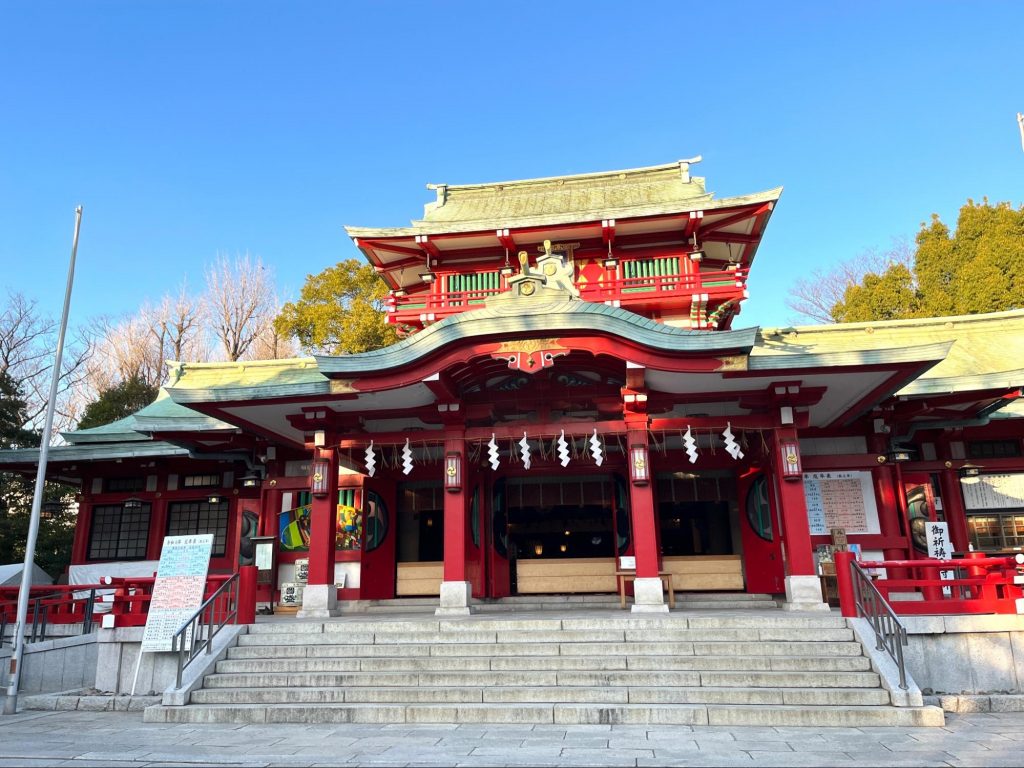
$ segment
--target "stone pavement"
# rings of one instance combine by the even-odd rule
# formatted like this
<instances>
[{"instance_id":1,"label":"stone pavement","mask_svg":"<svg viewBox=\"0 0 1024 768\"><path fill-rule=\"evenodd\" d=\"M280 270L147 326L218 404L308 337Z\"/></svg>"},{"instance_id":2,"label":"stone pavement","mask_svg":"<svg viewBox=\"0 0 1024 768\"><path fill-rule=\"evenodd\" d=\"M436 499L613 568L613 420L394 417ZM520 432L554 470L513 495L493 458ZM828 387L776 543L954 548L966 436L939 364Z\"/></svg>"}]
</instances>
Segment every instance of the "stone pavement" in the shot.
<instances>
[{"instance_id":1,"label":"stone pavement","mask_svg":"<svg viewBox=\"0 0 1024 768\"><path fill-rule=\"evenodd\" d=\"M631 725L529 726L507 725L271 725L143 724L141 712L32 712L0 717L0 766L112 766L119 768L150 766L291 766L583 766L1024 766L1024 713L949 714L944 728L877 727L873 728L788 728Z\"/></svg>"}]
</instances>

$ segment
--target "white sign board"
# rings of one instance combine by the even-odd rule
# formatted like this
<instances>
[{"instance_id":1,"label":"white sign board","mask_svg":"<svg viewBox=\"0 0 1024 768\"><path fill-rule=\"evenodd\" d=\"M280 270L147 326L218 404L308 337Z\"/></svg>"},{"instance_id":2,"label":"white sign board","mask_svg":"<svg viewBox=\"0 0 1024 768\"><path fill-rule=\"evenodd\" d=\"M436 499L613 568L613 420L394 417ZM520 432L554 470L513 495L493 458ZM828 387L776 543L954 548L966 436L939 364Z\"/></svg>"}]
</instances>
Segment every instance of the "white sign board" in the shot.
<instances>
[{"instance_id":1,"label":"white sign board","mask_svg":"<svg viewBox=\"0 0 1024 768\"><path fill-rule=\"evenodd\" d=\"M165 537L142 641L142 651L172 651L172 637L196 611L203 601L214 535L210 534Z\"/></svg>"},{"instance_id":2,"label":"white sign board","mask_svg":"<svg viewBox=\"0 0 1024 768\"><path fill-rule=\"evenodd\" d=\"M1020 473L1006 474L985 474L977 477L977 482L961 484L966 508L970 510L989 509L1024 508L1024 474Z\"/></svg>"},{"instance_id":3,"label":"white sign board","mask_svg":"<svg viewBox=\"0 0 1024 768\"><path fill-rule=\"evenodd\" d=\"M950 543L948 527L948 522L927 522L927 536L928 556L933 559L946 560L952 559L952 552L953 548ZM940 570L940 578L949 580L955 578L955 570ZM943 587L943 594L948 597L952 595L949 587Z\"/></svg>"},{"instance_id":4,"label":"white sign board","mask_svg":"<svg viewBox=\"0 0 1024 768\"><path fill-rule=\"evenodd\" d=\"M877 509L873 490L871 473L863 471L847 471L843 472L805 472L803 476L810 535L828 535L833 528L842 528L847 534L880 533Z\"/></svg>"}]
</instances>

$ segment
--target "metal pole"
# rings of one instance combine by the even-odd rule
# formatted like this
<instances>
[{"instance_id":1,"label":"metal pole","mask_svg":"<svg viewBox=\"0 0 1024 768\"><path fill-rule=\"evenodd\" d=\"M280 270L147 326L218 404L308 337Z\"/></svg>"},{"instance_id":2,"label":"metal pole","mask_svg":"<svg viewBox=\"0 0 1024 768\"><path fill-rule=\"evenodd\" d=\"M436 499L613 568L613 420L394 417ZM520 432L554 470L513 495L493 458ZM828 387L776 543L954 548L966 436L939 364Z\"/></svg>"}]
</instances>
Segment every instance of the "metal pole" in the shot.
<instances>
[{"instance_id":1,"label":"metal pole","mask_svg":"<svg viewBox=\"0 0 1024 768\"><path fill-rule=\"evenodd\" d=\"M43 492L44 488L51 430L53 422L57 392L61 370L64 341L68 321L82 211L82 206L75 208L75 227L62 316L57 343L50 389L40 447L39 461L25 553L24 569L21 582L9 670L9 682L3 710L3 714L16 714L17 700L24 646L25 628Z\"/></svg>"}]
</instances>

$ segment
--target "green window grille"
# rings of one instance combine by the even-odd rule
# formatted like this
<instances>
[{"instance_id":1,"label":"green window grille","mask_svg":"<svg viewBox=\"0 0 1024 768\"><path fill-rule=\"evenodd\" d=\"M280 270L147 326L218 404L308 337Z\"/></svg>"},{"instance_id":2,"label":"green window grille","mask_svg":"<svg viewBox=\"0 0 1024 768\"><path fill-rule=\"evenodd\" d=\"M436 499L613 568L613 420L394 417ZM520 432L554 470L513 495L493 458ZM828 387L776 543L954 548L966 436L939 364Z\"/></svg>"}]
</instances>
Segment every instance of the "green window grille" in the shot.
<instances>
[{"instance_id":1,"label":"green window grille","mask_svg":"<svg viewBox=\"0 0 1024 768\"><path fill-rule=\"evenodd\" d=\"M623 278L629 280L644 280L645 282L624 288L623 293L633 293L654 290L660 277L662 290L672 289L672 283L676 283L680 274L679 257L661 257L663 258L645 259L622 262Z\"/></svg>"},{"instance_id":2,"label":"green window grille","mask_svg":"<svg viewBox=\"0 0 1024 768\"><path fill-rule=\"evenodd\" d=\"M446 291L449 295L475 291L496 291L500 289L500 274L497 270L488 272L457 274L449 275L446 280ZM470 299L466 303L460 296L450 301L450 305L459 306L464 303L473 304L480 304L484 303L484 298L478 296Z\"/></svg>"}]
</instances>

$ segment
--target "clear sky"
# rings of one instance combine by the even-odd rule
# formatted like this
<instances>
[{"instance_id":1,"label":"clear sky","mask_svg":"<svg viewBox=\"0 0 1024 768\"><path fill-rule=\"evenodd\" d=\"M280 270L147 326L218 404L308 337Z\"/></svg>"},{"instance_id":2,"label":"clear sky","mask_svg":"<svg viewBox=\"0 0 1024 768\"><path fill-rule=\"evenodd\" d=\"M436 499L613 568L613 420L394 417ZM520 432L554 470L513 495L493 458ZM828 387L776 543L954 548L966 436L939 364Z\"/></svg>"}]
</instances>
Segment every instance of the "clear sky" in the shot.
<instances>
[{"instance_id":1,"label":"clear sky","mask_svg":"<svg viewBox=\"0 0 1024 768\"><path fill-rule=\"evenodd\" d=\"M357 253L341 226L401 226L421 214L428 182L467 183L597 171L664 163L702 153L696 172L719 197L786 187L755 261L750 298L736 326L785 324L792 318L783 301L789 285L810 270L914 234L933 211L951 224L967 197L1020 204L1024 195L1024 155L1014 115L1024 109L1024 2L757 3L753 2L310 2L208 1L46 2L5 0L0 9L0 282L59 314L76 204L85 208L73 305L73 319L128 312L186 279L199 288L203 266L218 253L252 253L273 267L285 298L296 295L306 276Z\"/></svg>"}]
</instances>

